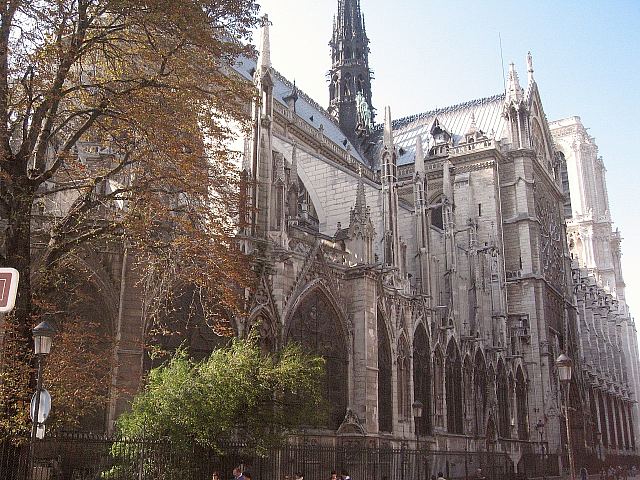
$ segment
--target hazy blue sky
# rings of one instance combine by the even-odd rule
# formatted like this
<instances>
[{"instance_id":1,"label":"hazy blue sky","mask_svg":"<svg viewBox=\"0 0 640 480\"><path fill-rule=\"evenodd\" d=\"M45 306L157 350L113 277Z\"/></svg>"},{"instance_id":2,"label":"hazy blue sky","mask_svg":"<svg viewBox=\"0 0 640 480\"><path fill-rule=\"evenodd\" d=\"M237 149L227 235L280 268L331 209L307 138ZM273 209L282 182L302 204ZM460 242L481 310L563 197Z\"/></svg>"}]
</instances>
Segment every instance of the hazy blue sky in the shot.
<instances>
[{"instance_id":1,"label":"hazy blue sky","mask_svg":"<svg viewBox=\"0 0 640 480\"><path fill-rule=\"evenodd\" d=\"M636 209L640 206L640 172L638 155L640 139L640 1L506 1L360 0L370 42L370 64L375 76L372 84L374 105L381 112L384 105L389 105L395 118L500 93L503 87L499 40L501 35L505 69L512 60L520 75L521 83L526 84L526 53L531 50L536 78L547 117L551 120L577 115L595 138L607 169L608 188L613 220L623 233L623 267L628 301L633 313L640 315L640 223ZM258 0L272 21L271 40L273 66L321 104L327 107L328 91L325 75L330 66L328 43L338 0Z\"/></svg>"}]
</instances>

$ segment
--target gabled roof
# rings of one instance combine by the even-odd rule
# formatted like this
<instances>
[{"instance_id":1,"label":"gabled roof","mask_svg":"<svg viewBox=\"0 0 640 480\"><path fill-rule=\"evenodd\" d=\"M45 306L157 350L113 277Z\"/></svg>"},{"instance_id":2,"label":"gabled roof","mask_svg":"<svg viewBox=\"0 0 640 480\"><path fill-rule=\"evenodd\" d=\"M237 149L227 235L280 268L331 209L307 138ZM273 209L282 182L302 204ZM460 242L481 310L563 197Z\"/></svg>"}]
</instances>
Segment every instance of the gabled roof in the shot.
<instances>
[{"instance_id":1,"label":"gabled roof","mask_svg":"<svg viewBox=\"0 0 640 480\"><path fill-rule=\"evenodd\" d=\"M453 146L458 145L464 138L474 120L476 128L484 133L488 138L499 140L506 136L507 120L502 116L505 94L499 94L491 97L479 99L402 118L392 122L393 133L395 144L401 150L398 159L398 165L414 163L416 138L419 134L424 142L428 140L430 148L434 143L431 131L436 118L441 128L447 131L452 137ZM377 125L374 133L378 151L382 141L382 125Z\"/></svg>"},{"instance_id":2,"label":"gabled roof","mask_svg":"<svg viewBox=\"0 0 640 480\"><path fill-rule=\"evenodd\" d=\"M329 114L326 110L297 87L298 100L295 105L296 113L300 118L318 130L322 126L324 135L341 148L346 150L348 145L351 155L358 159L363 164L368 165L357 150L342 132L335 118ZM281 74L272 68L274 83L273 99L286 107L285 98L291 94L294 88L294 84L287 79ZM252 76L256 66L256 60L245 57L240 57L234 66L236 71L249 81L254 81Z\"/></svg>"}]
</instances>

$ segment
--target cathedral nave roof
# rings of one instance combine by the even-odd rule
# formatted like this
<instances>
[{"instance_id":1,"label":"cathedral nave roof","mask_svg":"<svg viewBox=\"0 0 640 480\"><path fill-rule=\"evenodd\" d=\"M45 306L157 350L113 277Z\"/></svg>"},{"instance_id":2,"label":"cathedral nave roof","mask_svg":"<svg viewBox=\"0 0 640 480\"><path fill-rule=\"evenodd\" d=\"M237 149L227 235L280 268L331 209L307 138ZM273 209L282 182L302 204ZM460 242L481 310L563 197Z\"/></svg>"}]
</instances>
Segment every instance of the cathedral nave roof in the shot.
<instances>
[{"instance_id":1,"label":"cathedral nave roof","mask_svg":"<svg viewBox=\"0 0 640 480\"><path fill-rule=\"evenodd\" d=\"M503 110L505 95L500 94L492 96L433 110L392 121L394 143L401 149L397 165L404 165L414 163L415 159L416 136L420 136L424 141L428 140L429 149L437 142L431 130L436 120L442 130L446 131L451 137L449 146L454 147L466 141L466 135L474 122L476 130L480 131L490 139L500 140L507 135L507 126L506 121L502 114ZM382 125L377 125L374 133L379 149L382 142Z\"/></svg>"},{"instance_id":2,"label":"cathedral nave roof","mask_svg":"<svg viewBox=\"0 0 640 480\"><path fill-rule=\"evenodd\" d=\"M295 104L295 109L297 116L316 129L322 128L323 134L329 139L341 148L347 150L347 146L350 154L363 164L368 165L369 163L364 160L357 149L351 144L345 135L341 130L333 116L307 95L298 89L297 92L298 98ZM273 97L277 102L286 107L287 103L284 99L289 96L294 88L294 84L273 68L272 69L274 80ZM245 57L241 57L235 66L236 71L248 80L253 81L253 73L256 67L256 60Z\"/></svg>"}]
</instances>

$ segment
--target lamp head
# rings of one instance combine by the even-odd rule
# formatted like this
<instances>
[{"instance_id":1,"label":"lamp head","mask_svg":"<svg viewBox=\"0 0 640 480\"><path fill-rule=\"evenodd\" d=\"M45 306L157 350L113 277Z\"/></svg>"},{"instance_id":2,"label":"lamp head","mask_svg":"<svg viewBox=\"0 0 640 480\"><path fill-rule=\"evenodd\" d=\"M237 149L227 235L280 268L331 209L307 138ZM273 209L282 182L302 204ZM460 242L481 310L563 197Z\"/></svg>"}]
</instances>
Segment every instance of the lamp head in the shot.
<instances>
[{"instance_id":1,"label":"lamp head","mask_svg":"<svg viewBox=\"0 0 640 480\"><path fill-rule=\"evenodd\" d=\"M422 417L423 409L423 403L418 400L417 400L412 404L413 416L417 418L421 418Z\"/></svg>"},{"instance_id":2,"label":"lamp head","mask_svg":"<svg viewBox=\"0 0 640 480\"><path fill-rule=\"evenodd\" d=\"M52 342L52 338L55 333L55 328L46 320L36 326L32 331L34 342L34 351L36 355L46 355L50 353Z\"/></svg>"},{"instance_id":3,"label":"lamp head","mask_svg":"<svg viewBox=\"0 0 640 480\"><path fill-rule=\"evenodd\" d=\"M556 365L558 370L559 377L561 382L565 384L571 382L572 370L572 362L570 358L563 353L559 355L556 361Z\"/></svg>"}]
</instances>

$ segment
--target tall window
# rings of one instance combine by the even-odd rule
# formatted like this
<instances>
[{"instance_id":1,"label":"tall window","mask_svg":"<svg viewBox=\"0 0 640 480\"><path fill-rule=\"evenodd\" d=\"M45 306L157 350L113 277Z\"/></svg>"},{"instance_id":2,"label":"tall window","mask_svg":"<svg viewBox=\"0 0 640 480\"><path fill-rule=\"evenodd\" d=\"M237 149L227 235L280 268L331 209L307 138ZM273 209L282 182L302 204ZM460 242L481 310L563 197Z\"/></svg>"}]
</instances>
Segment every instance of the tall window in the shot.
<instances>
[{"instance_id":1,"label":"tall window","mask_svg":"<svg viewBox=\"0 0 640 480\"><path fill-rule=\"evenodd\" d=\"M525 379L522 370L519 368L516 377L516 406L517 414L518 436L519 440L528 440L529 436L527 418L527 392Z\"/></svg>"},{"instance_id":2,"label":"tall window","mask_svg":"<svg viewBox=\"0 0 640 480\"><path fill-rule=\"evenodd\" d=\"M434 389L435 411L435 425L439 427L444 427L444 360L440 350L437 348L434 358Z\"/></svg>"},{"instance_id":3,"label":"tall window","mask_svg":"<svg viewBox=\"0 0 640 480\"><path fill-rule=\"evenodd\" d=\"M408 347L405 339L403 336L398 343L397 370L397 409L399 417L405 419L409 417L409 368Z\"/></svg>"},{"instance_id":4,"label":"tall window","mask_svg":"<svg viewBox=\"0 0 640 480\"><path fill-rule=\"evenodd\" d=\"M474 399L473 390L474 385L473 380L473 365L470 356L467 355L463 363L463 373L462 377L463 387L463 425L465 434L471 434L474 428L473 425Z\"/></svg>"},{"instance_id":5,"label":"tall window","mask_svg":"<svg viewBox=\"0 0 640 480\"><path fill-rule=\"evenodd\" d=\"M606 413L604 400L603 395L600 391L597 391L597 396L599 408L599 420L602 443L604 447L608 447L609 444L608 439L608 432L606 424Z\"/></svg>"},{"instance_id":6,"label":"tall window","mask_svg":"<svg viewBox=\"0 0 640 480\"><path fill-rule=\"evenodd\" d=\"M383 432L391 432L393 415L392 410L392 365L390 344L386 329L384 318L380 309L378 309L377 322L378 352L378 401L379 423L379 430Z\"/></svg>"},{"instance_id":7,"label":"tall window","mask_svg":"<svg viewBox=\"0 0 640 480\"><path fill-rule=\"evenodd\" d=\"M509 391L509 386L505 369L504 364L501 362L498 367L497 378L497 393L498 411L498 423L499 435L503 438L510 438L510 426Z\"/></svg>"},{"instance_id":8,"label":"tall window","mask_svg":"<svg viewBox=\"0 0 640 480\"><path fill-rule=\"evenodd\" d=\"M428 337L424 326L420 325L416 331L414 338L413 355L413 374L414 396L415 400L420 401L423 405L423 411L422 415L417 422L417 433L423 436L432 431L431 379L431 368L430 363L431 355Z\"/></svg>"},{"instance_id":9,"label":"tall window","mask_svg":"<svg viewBox=\"0 0 640 480\"><path fill-rule=\"evenodd\" d=\"M348 392L347 378L348 360L347 341L344 335L337 313L324 293L317 289L302 300L291 320L287 335L287 341L295 341L302 345L304 350L324 357L326 374L323 383L323 390L324 396L330 408L326 427L337 429L343 421L346 412Z\"/></svg>"},{"instance_id":10,"label":"tall window","mask_svg":"<svg viewBox=\"0 0 640 480\"><path fill-rule=\"evenodd\" d=\"M463 434L463 409L462 386L462 369L460 356L457 346L454 341L450 341L447 349L445 385L446 389L447 423L447 431L450 433Z\"/></svg>"},{"instance_id":11,"label":"tall window","mask_svg":"<svg viewBox=\"0 0 640 480\"><path fill-rule=\"evenodd\" d=\"M475 360L474 377L474 433L479 436L484 432L485 422L485 414L487 402L487 382L485 362L480 350L478 350Z\"/></svg>"}]
</instances>

